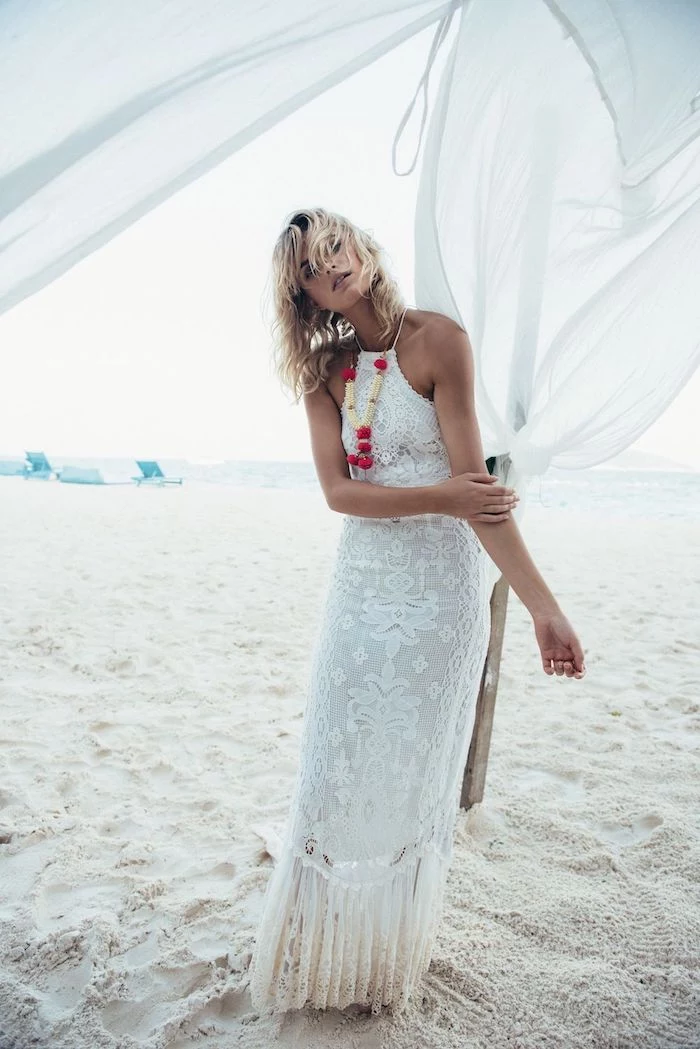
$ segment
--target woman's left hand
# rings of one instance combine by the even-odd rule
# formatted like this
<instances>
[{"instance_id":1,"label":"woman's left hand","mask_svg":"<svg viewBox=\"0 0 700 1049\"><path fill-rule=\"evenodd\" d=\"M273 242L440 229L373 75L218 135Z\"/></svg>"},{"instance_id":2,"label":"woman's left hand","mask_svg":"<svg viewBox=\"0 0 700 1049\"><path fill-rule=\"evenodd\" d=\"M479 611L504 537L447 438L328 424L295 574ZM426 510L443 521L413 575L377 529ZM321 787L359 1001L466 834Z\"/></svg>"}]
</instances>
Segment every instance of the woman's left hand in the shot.
<instances>
[{"instance_id":1,"label":"woman's left hand","mask_svg":"<svg viewBox=\"0 0 700 1049\"><path fill-rule=\"evenodd\" d=\"M563 613L550 613L534 614L532 618L536 637L540 649L544 672L553 675L582 678L586 671L583 648L571 624Z\"/></svg>"}]
</instances>

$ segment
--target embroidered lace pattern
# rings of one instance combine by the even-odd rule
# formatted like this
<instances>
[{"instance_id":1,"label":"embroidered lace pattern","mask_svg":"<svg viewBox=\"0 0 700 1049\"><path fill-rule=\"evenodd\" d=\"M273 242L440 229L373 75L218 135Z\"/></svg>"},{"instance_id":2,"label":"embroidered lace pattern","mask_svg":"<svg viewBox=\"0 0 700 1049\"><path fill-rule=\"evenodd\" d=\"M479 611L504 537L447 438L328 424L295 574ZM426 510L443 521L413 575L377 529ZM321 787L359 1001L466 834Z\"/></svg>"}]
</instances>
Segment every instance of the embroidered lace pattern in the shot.
<instances>
[{"instance_id":1,"label":"embroidered lace pattern","mask_svg":"<svg viewBox=\"0 0 700 1049\"><path fill-rule=\"evenodd\" d=\"M384 1005L401 1012L429 960L449 862L459 789L473 726L474 711L489 635L487 555L468 522L445 515L427 514L387 520L346 515L314 651L300 747L300 760L281 857L270 876L251 966L251 996L260 1011L368 1004L376 1014ZM450 476L449 462L432 402L415 391L402 374L392 350L373 425L374 466L369 473L350 467L358 483L409 486L434 484ZM356 389L360 411L373 377L375 354L363 351L357 366ZM355 431L343 412L342 437L346 452L355 449Z\"/></svg>"}]
</instances>

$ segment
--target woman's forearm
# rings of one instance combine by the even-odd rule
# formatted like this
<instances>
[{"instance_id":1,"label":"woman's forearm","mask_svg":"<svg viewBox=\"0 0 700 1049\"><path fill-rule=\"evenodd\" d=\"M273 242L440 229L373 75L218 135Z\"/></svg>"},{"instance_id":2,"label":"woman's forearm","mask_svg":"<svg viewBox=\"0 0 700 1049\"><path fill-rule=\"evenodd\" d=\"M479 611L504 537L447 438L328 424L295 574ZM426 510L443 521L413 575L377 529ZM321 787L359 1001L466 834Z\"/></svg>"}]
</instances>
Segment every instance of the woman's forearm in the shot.
<instances>
[{"instance_id":1,"label":"woman's forearm","mask_svg":"<svg viewBox=\"0 0 700 1049\"><path fill-rule=\"evenodd\" d=\"M444 512L445 497L439 484L414 487L395 487L379 485L367 481L344 478L336 483L327 497L328 504L331 509L340 513L361 517L385 518Z\"/></svg>"},{"instance_id":2,"label":"woman's forearm","mask_svg":"<svg viewBox=\"0 0 700 1049\"><path fill-rule=\"evenodd\" d=\"M515 519L511 518L493 523L469 522L486 551L500 570L510 586L527 608L531 615L562 612L560 607L534 563L525 545Z\"/></svg>"}]
</instances>

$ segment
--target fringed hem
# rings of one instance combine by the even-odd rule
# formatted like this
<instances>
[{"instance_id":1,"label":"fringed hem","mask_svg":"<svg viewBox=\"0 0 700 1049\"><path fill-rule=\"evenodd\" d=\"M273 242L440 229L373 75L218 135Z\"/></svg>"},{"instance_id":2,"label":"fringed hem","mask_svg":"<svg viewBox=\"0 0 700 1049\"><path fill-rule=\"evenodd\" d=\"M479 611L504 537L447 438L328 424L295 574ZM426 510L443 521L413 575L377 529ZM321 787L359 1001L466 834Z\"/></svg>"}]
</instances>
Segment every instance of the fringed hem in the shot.
<instances>
[{"instance_id":1,"label":"fringed hem","mask_svg":"<svg viewBox=\"0 0 700 1049\"><path fill-rule=\"evenodd\" d=\"M403 1011L418 979L429 966L436 926L441 914L447 862L434 850L415 856L382 883L350 884L296 855L287 846L271 875L250 969L250 992L254 1007L263 1013L278 1012L311 1005L317 1008L344 1008L354 1003L370 1006L375 1015L388 1005L395 1014Z\"/></svg>"}]
</instances>

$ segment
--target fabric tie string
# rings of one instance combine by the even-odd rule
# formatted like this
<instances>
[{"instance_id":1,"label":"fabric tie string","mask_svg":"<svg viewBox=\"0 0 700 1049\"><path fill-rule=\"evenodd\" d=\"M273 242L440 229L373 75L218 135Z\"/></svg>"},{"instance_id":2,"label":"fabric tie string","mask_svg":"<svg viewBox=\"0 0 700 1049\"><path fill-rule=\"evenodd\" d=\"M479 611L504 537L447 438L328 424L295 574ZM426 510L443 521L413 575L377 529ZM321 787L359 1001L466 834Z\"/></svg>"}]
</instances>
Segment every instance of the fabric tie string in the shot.
<instances>
[{"instance_id":1,"label":"fabric tie string","mask_svg":"<svg viewBox=\"0 0 700 1049\"><path fill-rule=\"evenodd\" d=\"M454 15L457 9L462 6L464 0L454 0L450 9L438 23L426 62L425 67L413 96L397 128L392 145L392 169L397 176L405 176L411 174L415 168L421 148L427 119L428 105L428 92L430 73L436 57L448 33ZM400 139L416 105L419 94L422 94L422 111L418 139L410 167L404 171L399 171L397 165L397 150Z\"/></svg>"}]
</instances>

